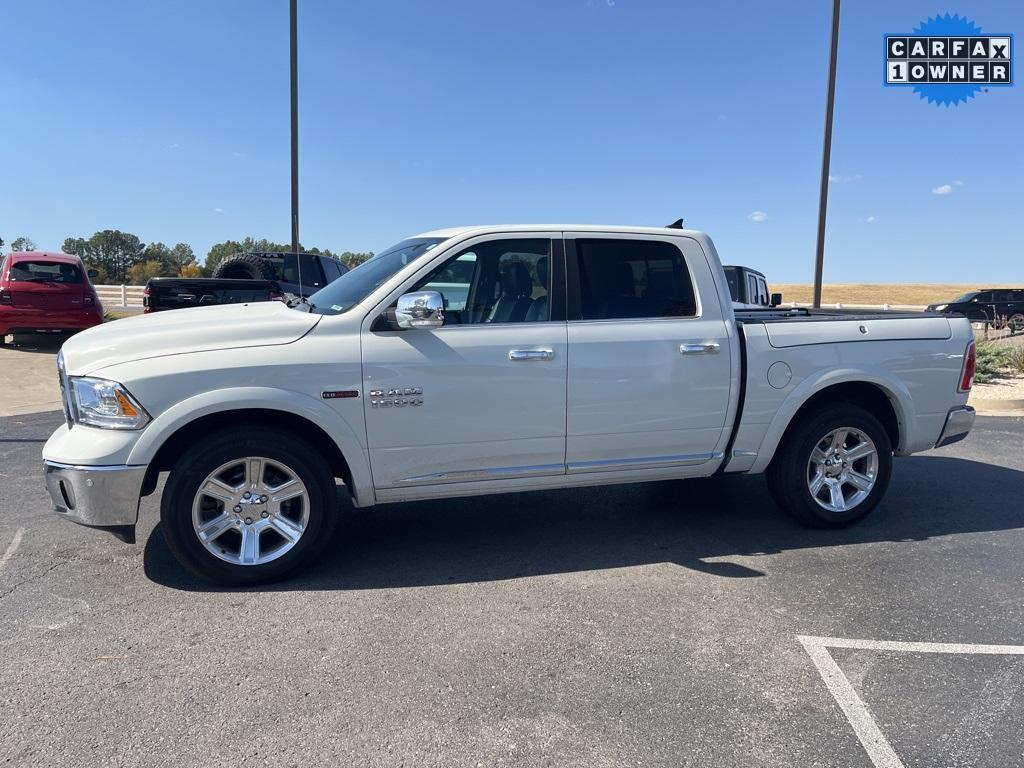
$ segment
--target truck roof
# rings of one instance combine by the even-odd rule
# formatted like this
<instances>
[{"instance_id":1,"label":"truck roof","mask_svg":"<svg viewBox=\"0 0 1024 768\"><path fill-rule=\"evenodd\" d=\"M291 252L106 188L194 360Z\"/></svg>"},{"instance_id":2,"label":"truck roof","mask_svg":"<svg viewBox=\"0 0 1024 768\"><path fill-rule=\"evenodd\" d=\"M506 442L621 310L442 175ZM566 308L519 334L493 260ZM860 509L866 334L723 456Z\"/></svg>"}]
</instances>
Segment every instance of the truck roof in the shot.
<instances>
[{"instance_id":1,"label":"truck roof","mask_svg":"<svg viewBox=\"0 0 1024 768\"><path fill-rule=\"evenodd\" d=\"M517 232L581 231L590 232L639 234L704 236L704 233L698 230L663 227L583 224L493 224L489 225L478 225L444 228L422 233L414 237L438 237L449 238L457 236Z\"/></svg>"}]
</instances>

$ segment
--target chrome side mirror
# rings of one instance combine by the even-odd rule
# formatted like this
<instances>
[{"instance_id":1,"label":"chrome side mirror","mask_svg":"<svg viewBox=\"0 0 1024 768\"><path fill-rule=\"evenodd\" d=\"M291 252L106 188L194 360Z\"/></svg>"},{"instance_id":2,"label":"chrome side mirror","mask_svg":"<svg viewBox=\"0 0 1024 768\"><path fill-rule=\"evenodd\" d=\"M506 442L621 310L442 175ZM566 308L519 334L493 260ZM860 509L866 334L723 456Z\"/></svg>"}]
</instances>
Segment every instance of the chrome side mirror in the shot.
<instances>
[{"instance_id":1,"label":"chrome side mirror","mask_svg":"<svg viewBox=\"0 0 1024 768\"><path fill-rule=\"evenodd\" d=\"M394 314L395 323L399 329L426 328L436 328L444 325L444 304L442 295L435 291L421 291L402 295L398 300Z\"/></svg>"}]
</instances>

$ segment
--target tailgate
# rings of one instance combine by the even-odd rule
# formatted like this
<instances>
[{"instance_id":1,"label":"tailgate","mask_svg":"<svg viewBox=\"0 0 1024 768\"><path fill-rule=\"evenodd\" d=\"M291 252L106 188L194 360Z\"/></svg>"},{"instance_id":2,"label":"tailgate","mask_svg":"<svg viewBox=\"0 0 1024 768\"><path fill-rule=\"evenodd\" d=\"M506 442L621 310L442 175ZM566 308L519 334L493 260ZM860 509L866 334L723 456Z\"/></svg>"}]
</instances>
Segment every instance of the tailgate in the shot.
<instances>
[{"instance_id":1,"label":"tailgate","mask_svg":"<svg viewBox=\"0 0 1024 768\"><path fill-rule=\"evenodd\" d=\"M930 316L889 318L881 317L863 317L847 320L811 316L811 318L780 322L765 323L765 327L770 344L776 348L845 342L901 340L939 340L951 338L952 332L947 318Z\"/></svg>"},{"instance_id":2,"label":"tailgate","mask_svg":"<svg viewBox=\"0 0 1024 768\"><path fill-rule=\"evenodd\" d=\"M43 310L60 310L79 309L84 306L83 297L83 287L79 284L46 283L22 281L16 282L11 281L8 290L11 296L11 304L16 307Z\"/></svg>"}]
</instances>

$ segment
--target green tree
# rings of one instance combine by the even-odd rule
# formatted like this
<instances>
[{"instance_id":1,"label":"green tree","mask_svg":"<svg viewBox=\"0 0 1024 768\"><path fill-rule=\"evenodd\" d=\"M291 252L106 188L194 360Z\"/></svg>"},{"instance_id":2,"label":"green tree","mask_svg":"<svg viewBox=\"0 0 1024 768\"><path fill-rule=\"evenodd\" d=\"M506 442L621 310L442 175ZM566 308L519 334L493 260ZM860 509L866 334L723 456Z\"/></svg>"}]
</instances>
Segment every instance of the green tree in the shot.
<instances>
[{"instance_id":1,"label":"green tree","mask_svg":"<svg viewBox=\"0 0 1024 768\"><path fill-rule=\"evenodd\" d=\"M36 251L36 245L28 236L20 236L11 242L11 249L13 252Z\"/></svg>"},{"instance_id":2,"label":"green tree","mask_svg":"<svg viewBox=\"0 0 1024 768\"><path fill-rule=\"evenodd\" d=\"M178 275L184 266L197 264L192 248L187 243L178 243L172 249L161 242L155 242L146 246L142 255L142 261L159 261L163 266L163 275L168 276Z\"/></svg>"},{"instance_id":3,"label":"green tree","mask_svg":"<svg viewBox=\"0 0 1024 768\"><path fill-rule=\"evenodd\" d=\"M185 243L177 243L174 247L170 249L170 258L167 264L174 274L181 274L184 268L197 265L197 260L191 246Z\"/></svg>"},{"instance_id":4,"label":"green tree","mask_svg":"<svg viewBox=\"0 0 1024 768\"><path fill-rule=\"evenodd\" d=\"M166 272L165 264L155 258L147 261L140 262L132 266L128 272L128 282L132 285L145 285L150 278L165 276Z\"/></svg>"},{"instance_id":5,"label":"green tree","mask_svg":"<svg viewBox=\"0 0 1024 768\"><path fill-rule=\"evenodd\" d=\"M102 270L111 279L124 283L132 266L145 260L145 246L136 235L115 230L103 230L86 239L80 238L67 238L61 248L66 252L78 255L88 267Z\"/></svg>"},{"instance_id":6,"label":"green tree","mask_svg":"<svg viewBox=\"0 0 1024 768\"><path fill-rule=\"evenodd\" d=\"M354 252L346 251L340 254L339 258L351 269L368 260L374 256L374 252Z\"/></svg>"},{"instance_id":7,"label":"green tree","mask_svg":"<svg viewBox=\"0 0 1024 768\"><path fill-rule=\"evenodd\" d=\"M187 264L181 267L179 274L179 276L186 278L201 278L204 274L203 267L195 263Z\"/></svg>"}]
</instances>

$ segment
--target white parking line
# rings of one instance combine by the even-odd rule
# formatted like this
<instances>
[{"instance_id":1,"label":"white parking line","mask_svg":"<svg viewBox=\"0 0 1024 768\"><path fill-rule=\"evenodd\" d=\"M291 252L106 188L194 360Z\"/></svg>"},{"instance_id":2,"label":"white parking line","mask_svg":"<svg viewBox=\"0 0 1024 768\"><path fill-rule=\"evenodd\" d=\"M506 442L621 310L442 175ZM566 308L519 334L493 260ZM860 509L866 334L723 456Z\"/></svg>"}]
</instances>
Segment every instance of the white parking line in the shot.
<instances>
[{"instance_id":1,"label":"white parking line","mask_svg":"<svg viewBox=\"0 0 1024 768\"><path fill-rule=\"evenodd\" d=\"M2 571L8 561L14 554L18 548L22 539L24 532L24 528L22 527L17 530L14 537L2 556L0 556L0 571Z\"/></svg>"},{"instance_id":2,"label":"white parking line","mask_svg":"<svg viewBox=\"0 0 1024 768\"><path fill-rule=\"evenodd\" d=\"M906 768L879 728L866 704L858 695L849 680L829 653L829 648L847 648L863 650L927 653L1009 655L1024 655L1024 645L1000 645L885 641L807 636L797 636L811 658L827 687L846 716L859 740L876 768Z\"/></svg>"}]
</instances>

